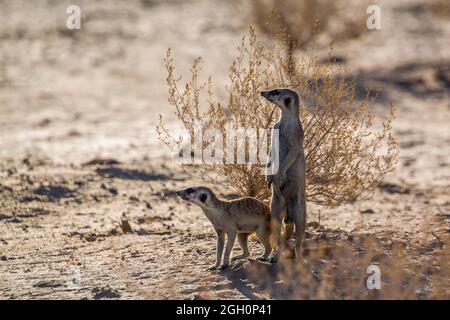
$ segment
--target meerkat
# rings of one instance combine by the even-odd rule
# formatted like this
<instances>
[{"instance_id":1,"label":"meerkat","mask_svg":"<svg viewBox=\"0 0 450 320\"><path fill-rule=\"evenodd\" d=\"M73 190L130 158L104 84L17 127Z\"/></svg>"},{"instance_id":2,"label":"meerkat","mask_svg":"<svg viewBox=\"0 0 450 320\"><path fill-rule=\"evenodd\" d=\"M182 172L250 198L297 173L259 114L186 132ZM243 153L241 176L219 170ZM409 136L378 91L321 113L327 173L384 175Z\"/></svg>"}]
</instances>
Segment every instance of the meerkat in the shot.
<instances>
[{"instance_id":1,"label":"meerkat","mask_svg":"<svg viewBox=\"0 0 450 320\"><path fill-rule=\"evenodd\" d=\"M248 197L231 200L224 200L217 197L212 190L206 187L191 187L175 192L182 199L198 205L202 210L211 223L217 235L217 240L216 263L208 268L208 270L221 269L225 269L229 266L230 257L236 237L242 250L242 254L232 258L231 261L249 257L250 253L247 243L249 235L255 233L257 237L264 247L264 254L257 259L266 261L272 251L271 240L271 216L269 206L262 202L254 198ZM222 257L225 241L225 234L227 237L227 241L223 258L223 262L221 266Z\"/></svg>"},{"instance_id":2,"label":"meerkat","mask_svg":"<svg viewBox=\"0 0 450 320\"><path fill-rule=\"evenodd\" d=\"M272 174L267 173L267 183L269 188L272 187L271 212L272 210L272 229L274 242L276 242L278 249L275 254L269 259L274 262L279 258L282 250L287 245L286 241L292 233L295 224L295 253L296 257L299 261L303 261L302 248L305 233L306 215L306 201L305 197L306 185L306 165L303 146L304 134L299 115L299 96L295 91L288 89L276 89L261 92L261 96L281 109L281 115L279 121L275 124L273 128L278 130L278 141L272 141L272 145L268 167L273 165L272 160L278 158L278 163L274 167L279 169ZM281 243L281 227L283 218L286 225L286 231L283 237L285 241ZM273 158L274 152L278 152L278 156ZM278 146L278 150L274 150L274 146Z\"/></svg>"}]
</instances>

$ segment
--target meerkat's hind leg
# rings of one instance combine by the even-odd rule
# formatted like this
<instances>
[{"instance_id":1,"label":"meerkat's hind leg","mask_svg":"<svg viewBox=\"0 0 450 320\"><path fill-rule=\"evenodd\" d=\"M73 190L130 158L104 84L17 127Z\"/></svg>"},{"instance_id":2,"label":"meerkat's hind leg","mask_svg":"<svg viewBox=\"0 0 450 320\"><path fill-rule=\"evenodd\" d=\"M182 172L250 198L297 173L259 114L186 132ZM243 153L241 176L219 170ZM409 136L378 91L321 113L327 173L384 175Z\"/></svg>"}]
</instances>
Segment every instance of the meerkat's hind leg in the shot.
<instances>
[{"instance_id":1,"label":"meerkat's hind leg","mask_svg":"<svg viewBox=\"0 0 450 320\"><path fill-rule=\"evenodd\" d=\"M294 231L295 224L292 222L293 223L285 224L284 232L282 235L282 241L284 246L287 250L285 251L289 251L283 256L288 259L293 259L295 256L295 249L290 246L289 245L289 241Z\"/></svg>"},{"instance_id":2,"label":"meerkat's hind leg","mask_svg":"<svg viewBox=\"0 0 450 320\"><path fill-rule=\"evenodd\" d=\"M284 232L282 236L282 239L286 246L287 246L287 243L291 237L293 233L294 229L294 223L288 223L290 224L285 224L285 228Z\"/></svg>"},{"instance_id":3,"label":"meerkat's hind leg","mask_svg":"<svg viewBox=\"0 0 450 320\"><path fill-rule=\"evenodd\" d=\"M302 263L304 262L303 257L303 244L305 236L306 220L306 204L304 198L298 200L295 204L296 214L294 218L295 224L295 256L297 261Z\"/></svg>"},{"instance_id":4,"label":"meerkat's hind leg","mask_svg":"<svg viewBox=\"0 0 450 320\"><path fill-rule=\"evenodd\" d=\"M269 259L272 263L276 262L279 258L283 245L281 239L281 222L282 214L284 203L283 199L274 192L271 204L271 228L273 243L276 249L271 254Z\"/></svg>"},{"instance_id":5,"label":"meerkat's hind leg","mask_svg":"<svg viewBox=\"0 0 450 320\"><path fill-rule=\"evenodd\" d=\"M265 250L263 254L259 257L256 259L262 261L267 261L269 256L272 251L271 241L270 236L271 238L270 230L270 226L265 226L259 229L258 229L256 233L258 238L263 245Z\"/></svg>"},{"instance_id":6,"label":"meerkat's hind leg","mask_svg":"<svg viewBox=\"0 0 450 320\"><path fill-rule=\"evenodd\" d=\"M250 252L248 248L248 238L250 234L248 233L241 233L236 237L238 237L238 241L240 246L242 250L243 251L241 255L238 255L232 258L231 261L235 261L241 259L246 258L250 256Z\"/></svg>"}]
</instances>

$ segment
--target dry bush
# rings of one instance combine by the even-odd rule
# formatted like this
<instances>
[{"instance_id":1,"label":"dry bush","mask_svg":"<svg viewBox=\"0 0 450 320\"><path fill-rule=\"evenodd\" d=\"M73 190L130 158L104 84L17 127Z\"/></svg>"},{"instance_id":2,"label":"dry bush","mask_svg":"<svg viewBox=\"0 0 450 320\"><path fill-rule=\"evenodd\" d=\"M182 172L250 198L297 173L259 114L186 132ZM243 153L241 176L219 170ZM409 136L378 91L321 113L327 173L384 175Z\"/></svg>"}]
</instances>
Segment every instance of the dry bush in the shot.
<instances>
[{"instance_id":1,"label":"dry bush","mask_svg":"<svg viewBox=\"0 0 450 320\"><path fill-rule=\"evenodd\" d=\"M447 0L434 0L429 3L429 7L431 11L431 13L441 18L448 18L450 15L450 2Z\"/></svg>"},{"instance_id":2,"label":"dry bush","mask_svg":"<svg viewBox=\"0 0 450 320\"><path fill-rule=\"evenodd\" d=\"M195 123L198 122L204 133L208 128L216 128L225 135L226 127L267 129L272 127L277 117L278 109L260 98L260 90L277 87L287 87L295 89L302 97L301 116L305 134L304 144L307 166L307 200L330 206L354 200L369 195L388 172L394 169L398 152L398 146L391 133L392 109L377 133L373 131L373 113L368 110L369 97L357 102L355 96L355 85L348 80L343 69L330 63L320 63L316 58L297 55L291 57L295 63L291 64L282 47L265 48L257 41L255 31L251 28L249 37L243 39L238 49L238 55L229 70L230 83L227 87L228 99L226 106L216 101L213 94L211 77L204 85L198 82L199 59L195 60L191 72L191 77L180 90L181 77L175 75L172 57L169 49L165 62L168 74L169 101L182 125L188 132L192 143ZM205 164L193 166L201 177L214 183L224 184L241 195L252 196L265 200L269 198L270 192L265 183L265 178L261 173L261 166L245 164ZM161 115L157 131L160 139L174 151L179 150L183 141L168 130ZM207 109L203 114L200 110L201 95L205 90L207 94Z\"/></svg>"},{"instance_id":3,"label":"dry bush","mask_svg":"<svg viewBox=\"0 0 450 320\"><path fill-rule=\"evenodd\" d=\"M334 2L323 0L303 0L299 1L285 0L280 1L270 0L251 0L251 11L259 29L263 32L273 37L285 32L289 35L292 41L298 41L306 45L314 38L316 34L325 28L334 10Z\"/></svg>"},{"instance_id":4,"label":"dry bush","mask_svg":"<svg viewBox=\"0 0 450 320\"><path fill-rule=\"evenodd\" d=\"M251 0L249 9L252 21L263 33L276 38L280 33L285 34L289 37L288 47L288 51L293 50L295 46L306 47L317 38L319 34L325 33L329 36L330 40L342 40L352 38L356 38L366 30L366 9L369 4L365 1L361 1L351 2L347 1L319 0Z\"/></svg>"}]
</instances>

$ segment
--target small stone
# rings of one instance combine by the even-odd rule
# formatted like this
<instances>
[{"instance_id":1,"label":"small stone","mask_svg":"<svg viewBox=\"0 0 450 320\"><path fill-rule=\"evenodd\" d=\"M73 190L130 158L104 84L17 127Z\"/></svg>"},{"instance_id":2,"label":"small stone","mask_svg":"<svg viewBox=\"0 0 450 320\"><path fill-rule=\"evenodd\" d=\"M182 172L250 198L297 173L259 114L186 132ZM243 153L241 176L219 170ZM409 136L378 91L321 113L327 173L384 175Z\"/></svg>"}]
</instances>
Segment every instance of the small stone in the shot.
<instances>
[{"instance_id":1,"label":"small stone","mask_svg":"<svg viewBox=\"0 0 450 320\"><path fill-rule=\"evenodd\" d=\"M88 234L84 236L84 239L88 241L88 242L92 242L96 240L97 238L97 236L95 234L91 233Z\"/></svg>"},{"instance_id":2,"label":"small stone","mask_svg":"<svg viewBox=\"0 0 450 320\"><path fill-rule=\"evenodd\" d=\"M143 217L139 218L138 218L137 222L139 223L137 224L144 224L146 220L144 219L146 218L141 218Z\"/></svg>"},{"instance_id":3,"label":"small stone","mask_svg":"<svg viewBox=\"0 0 450 320\"><path fill-rule=\"evenodd\" d=\"M138 197L134 196L130 196L129 199L130 201L135 202L139 202L140 201Z\"/></svg>"}]
</instances>

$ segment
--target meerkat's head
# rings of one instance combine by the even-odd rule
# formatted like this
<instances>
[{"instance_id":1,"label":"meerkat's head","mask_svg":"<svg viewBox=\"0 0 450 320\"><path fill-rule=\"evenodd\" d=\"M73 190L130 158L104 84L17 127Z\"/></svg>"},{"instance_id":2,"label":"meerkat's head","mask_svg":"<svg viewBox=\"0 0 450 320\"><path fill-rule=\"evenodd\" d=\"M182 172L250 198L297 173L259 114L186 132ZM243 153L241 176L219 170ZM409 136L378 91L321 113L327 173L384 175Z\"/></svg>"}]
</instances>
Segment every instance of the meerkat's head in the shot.
<instances>
[{"instance_id":1,"label":"meerkat's head","mask_svg":"<svg viewBox=\"0 0 450 320\"><path fill-rule=\"evenodd\" d=\"M192 203L196 204L202 208L210 208L213 204L216 199L216 197L212 190L206 187L191 187L177 191L176 190L176 195L182 199Z\"/></svg>"},{"instance_id":2,"label":"meerkat's head","mask_svg":"<svg viewBox=\"0 0 450 320\"><path fill-rule=\"evenodd\" d=\"M261 96L268 100L269 102L273 103L281 109L282 111L297 112L299 111L299 98L298 94L294 91L290 89L284 88L277 89L264 91L261 91Z\"/></svg>"}]
</instances>

